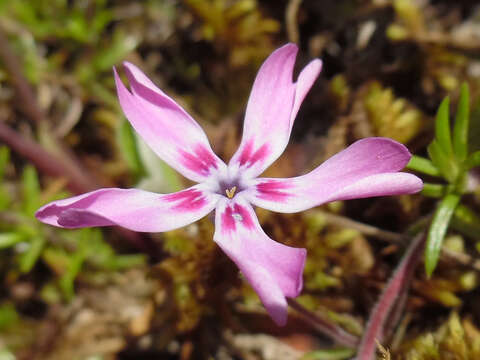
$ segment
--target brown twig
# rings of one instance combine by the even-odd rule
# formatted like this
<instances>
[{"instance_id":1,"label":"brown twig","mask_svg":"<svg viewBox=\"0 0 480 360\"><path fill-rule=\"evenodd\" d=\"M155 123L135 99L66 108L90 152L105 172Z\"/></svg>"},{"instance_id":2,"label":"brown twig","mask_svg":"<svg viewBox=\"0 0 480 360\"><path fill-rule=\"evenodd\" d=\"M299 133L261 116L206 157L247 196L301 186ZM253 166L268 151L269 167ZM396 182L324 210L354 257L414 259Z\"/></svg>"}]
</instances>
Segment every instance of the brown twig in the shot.
<instances>
[{"instance_id":1,"label":"brown twig","mask_svg":"<svg viewBox=\"0 0 480 360\"><path fill-rule=\"evenodd\" d=\"M285 16L285 20L287 29L287 33L289 41L294 43L298 43L300 39L298 27L298 13L302 0L290 0L286 8Z\"/></svg>"},{"instance_id":2,"label":"brown twig","mask_svg":"<svg viewBox=\"0 0 480 360\"><path fill-rule=\"evenodd\" d=\"M356 230L365 235L373 237L387 242L396 243L402 243L409 238L401 234L380 229L376 227L353 220L343 216L330 213L323 211L319 211L325 218L328 222L337 225L341 227L347 227Z\"/></svg>"},{"instance_id":3,"label":"brown twig","mask_svg":"<svg viewBox=\"0 0 480 360\"><path fill-rule=\"evenodd\" d=\"M398 244L405 244L412 240L410 236L384 230L378 228L373 226L356 221L340 215L333 214L323 211L319 211L326 219L330 223L343 227L347 227L358 231L363 234L386 242ZM465 266L467 266L477 271L480 271L480 260L474 259L470 255L453 251L446 248L442 248L441 259L449 259L457 262Z\"/></svg>"}]
</instances>

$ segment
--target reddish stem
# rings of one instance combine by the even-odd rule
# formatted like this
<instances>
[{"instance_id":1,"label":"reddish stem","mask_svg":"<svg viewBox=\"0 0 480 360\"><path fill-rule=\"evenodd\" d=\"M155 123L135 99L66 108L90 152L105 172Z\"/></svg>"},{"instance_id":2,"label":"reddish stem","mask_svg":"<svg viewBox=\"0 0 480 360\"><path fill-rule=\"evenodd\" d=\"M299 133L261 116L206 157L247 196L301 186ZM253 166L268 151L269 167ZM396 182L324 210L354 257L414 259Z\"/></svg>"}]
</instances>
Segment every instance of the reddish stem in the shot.
<instances>
[{"instance_id":1,"label":"reddish stem","mask_svg":"<svg viewBox=\"0 0 480 360\"><path fill-rule=\"evenodd\" d=\"M41 171L53 177L65 177L68 182L68 188L75 193L80 193L92 190L99 187L94 183L88 178L77 168L71 166L54 157L53 155L44 150L41 146L31 139L21 135L4 123L0 121L0 139L7 145L19 154L31 162Z\"/></svg>"},{"instance_id":2,"label":"reddish stem","mask_svg":"<svg viewBox=\"0 0 480 360\"><path fill-rule=\"evenodd\" d=\"M30 85L24 75L21 66L22 62L15 56L2 29L0 27L0 59L10 75L10 79L15 89L17 94L16 98L21 102L18 107L31 121L37 125L44 121L45 121L45 116L42 110L37 104L36 97Z\"/></svg>"},{"instance_id":3,"label":"reddish stem","mask_svg":"<svg viewBox=\"0 0 480 360\"><path fill-rule=\"evenodd\" d=\"M416 266L419 262L423 252L422 250L425 244L425 234L421 233L414 238L402 260L383 291L377 304L373 309L358 350L356 360L370 360L374 359L376 348L376 341L381 342L384 340L384 329L387 322L391 317L393 309L396 313L399 309L395 309L395 305L398 304L398 300L402 298L413 275Z\"/></svg>"}]
</instances>

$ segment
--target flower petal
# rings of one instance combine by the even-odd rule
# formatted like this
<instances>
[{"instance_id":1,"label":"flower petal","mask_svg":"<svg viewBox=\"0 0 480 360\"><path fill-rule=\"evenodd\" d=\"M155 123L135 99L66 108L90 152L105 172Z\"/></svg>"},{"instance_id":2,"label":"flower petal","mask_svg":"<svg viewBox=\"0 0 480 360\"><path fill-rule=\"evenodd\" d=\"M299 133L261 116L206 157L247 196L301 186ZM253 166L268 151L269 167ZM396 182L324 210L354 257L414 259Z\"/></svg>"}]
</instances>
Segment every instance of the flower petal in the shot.
<instances>
[{"instance_id":1,"label":"flower petal","mask_svg":"<svg viewBox=\"0 0 480 360\"><path fill-rule=\"evenodd\" d=\"M222 249L236 264L257 293L273 320L279 325L285 325L287 317L287 306L286 297L295 297L299 295L303 284L302 276L306 255L306 249L288 247L272 240L264 233L252 207L238 194L233 200L223 199L219 200L216 210L215 222L216 226L214 240Z\"/></svg>"},{"instance_id":2,"label":"flower petal","mask_svg":"<svg viewBox=\"0 0 480 360\"><path fill-rule=\"evenodd\" d=\"M321 70L321 61L317 59L309 63L300 74L296 83L292 83L294 65L298 48L293 44L287 44L274 52L269 56L260 69L253 86L247 106L243 130L243 137L239 148L232 158L229 164L229 169L240 169L244 177L251 178L260 174L281 155L287 145L296 115L302 102Z\"/></svg>"},{"instance_id":3,"label":"flower petal","mask_svg":"<svg viewBox=\"0 0 480 360\"><path fill-rule=\"evenodd\" d=\"M74 228L117 225L136 231L147 232L158 232L167 231L187 225L205 216L214 209L220 195L211 193L207 190L202 189L201 185L197 185L179 192L170 194L158 194L136 189L127 189L109 188L101 189L66 199L52 202L39 209L36 214L37 219L48 224L65 228Z\"/></svg>"},{"instance_id":4,"label":"flower petal","mask_svg":"<svg viewBox=\"0 0 480 360\"><path fill-rule=\"evenodd\" d=\"M306 175L287 179L259 178L251 181L247 190L242 193L249 201L255 205L278 212L298 212L331 201L389 195L408 194L420 191L423 186L422 181L413 174L396 172L404 168L411 156L405 146L393 140L385 138L366 138L358 141L334 156Z\"/></svg>"},{"instance_id":5,"label":"flower petal","mask_svg":"<svg viewBox=\"0 0 480 360\"><path fill-rule=\"evenodd\" d=\"M198 124L178 104L159 89L133 64L125 63L125 69L131 88L132 92L128 91L114 69L115 80L120 104L128 120L145 141L159 157L186 177L197 182L204 181L217 171L227 166L214 153L204 132Z\"/></svg>"}]
</instances>

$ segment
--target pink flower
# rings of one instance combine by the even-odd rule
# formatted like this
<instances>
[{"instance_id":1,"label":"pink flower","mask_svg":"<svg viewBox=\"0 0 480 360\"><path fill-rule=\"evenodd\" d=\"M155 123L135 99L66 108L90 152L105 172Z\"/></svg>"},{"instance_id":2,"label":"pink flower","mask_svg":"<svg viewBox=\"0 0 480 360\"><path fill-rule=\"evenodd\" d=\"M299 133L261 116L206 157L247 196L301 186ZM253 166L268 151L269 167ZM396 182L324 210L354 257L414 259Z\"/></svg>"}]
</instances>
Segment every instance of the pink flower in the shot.
<instances>
[{"instance_id":1,"label":"pink flower","mask_svg":"<svg viewBox=\"0 0 480 360\"><path fill-rule=\"evenodd\" d=\"M294 64L298 50L296 45L287 44L271 54L262 66L254 83L247 107L241 144L227 165L214 154L203 130L178 104L159 89L134 64L124 63L131 90L126 88L114 70L119 100L123 111L133 127L160 157L187 178L199 183L187 189L173 194L158 194L135 189L105 188L45 205L37 211L36 216L41 222L65 228L118 225L135 231L162 232L181 227L200 219L215 209L215 229L214 240L236 264L257 293L276 324L285 325L287 316L287 297L297 297L302 289L302 276L307 250L285 246L270 239L261 228L253 208L257 206L283 213L298 212L330 201L419 192L423 186L421 180L412 174L398 172L407 164L412 154L403 145L387 138L369 138L358 141L334 156L306 175L292 178L258 178L260 174L281 155L287 144L296 115L304 98L319 74L322 64L318 59L313 60L301 71L296 82L292 82Z\"/></svg>"}]
</instances>

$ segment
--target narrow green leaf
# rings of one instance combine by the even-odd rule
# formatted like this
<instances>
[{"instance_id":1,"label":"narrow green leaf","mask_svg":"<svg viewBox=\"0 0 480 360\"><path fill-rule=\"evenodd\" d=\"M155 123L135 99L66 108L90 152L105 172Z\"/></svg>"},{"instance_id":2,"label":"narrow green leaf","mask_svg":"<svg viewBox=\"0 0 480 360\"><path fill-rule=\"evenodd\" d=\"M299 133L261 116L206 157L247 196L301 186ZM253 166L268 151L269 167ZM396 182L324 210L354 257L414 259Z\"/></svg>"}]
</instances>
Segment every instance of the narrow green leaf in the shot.
<instances>
[{"instance_id":1,"label":"narrow green leaf","mask_svg":"<svg viewBox=\"0 0 480 360\"><path fill-rule=\"evenodd\" d=\"M24 213L28 216L33 216L36 210L41 206L40 199L40 186L37 173L34 167L28 164L24 169L22 175L22 188L23 202L22 206Z\"/></svg>"},{"instance_id":2,"label":"narrow green leaf","mask_svg":"<svg viewBox=\"0 0 480 360\"><path fill-rule=\"evenodd\" d=\"M136 136L140 158L147 174L137 185L140 189L156 192L164 193L177 191L183 188L182 181L176 171L175 171L158 157L139 136Z\"/></svg>"},{"instance_id":3,"label":"narrow green leaf","mask_svg":"<svg viewBox=\"0 0 480 360\"><path fill-rule=\"evenodd\" d=\"M133 33L128 34L121 31L115 31L107 47L101 48L100 47L89 64L92 68L93 75L96 72L111 70L112 66L120 62L137 47L139 40Z\"/></svg>"},{"instance_id":4,"label":"narrow green leaf","mask_svg":"<svg viewBox=\"0 0 480 360\"><path fill-rule=\"evenodd\" d=\"M30 246L28 250L20 256L20 271L24 273L29 272L33 268L37 261L43 249L46 240L42 237L38 236L30 239Z\"/></svg>"},{"instance_id":5,"label":"narrow green leaf","mask_svg":"<svg viewBox=\"0 0 480 360\"><path fill-rule=\"evenodd\" d=\"M313 351L306 354L300 360L340 360L349 359L357 352L353 349L347 348L337 348L339 349L319 350Z\"/></svg>"},{"instance_id":6,"label":"narrow green leaf","mask_svg":"<svg viewBox=\"0 0 480 360\"><path fill-rule=\"evenodd\" d=\"M440 171L436 168L432 161L428 159L419 156L413 155L410 160L406 167L411 170L421 172L428 175L440 177L441 175Z\"/></svg>"},{"instance_id":7,"label":"narrow green leaf","mask_svg":"<svg viewBox=\"0 0 480 360\"><path fill-rule=\"evenodd\" d=\"M76 252L73 256L69 258L69 262L67 267L67 271L63 274L59 281L60 287L64 295L67 300L71 300L74 295L74 282L81 270L85 259L83 252Z\"/></svg>"},{"instance_id":8,"label":"narrow green leaf","mask_svg":"<svg viewBox=\"0 0 480 360\"><path fill-rule=\"evenodd\" d=\"M422 188L421 194L428 197L439 198L443 197L445 195L446 191L446 186L439 184L424 183L423 190Z\"/></svg>"},{"instance_id":9,"label":"narrow green leaf","mask_svg":"<svg viewBox=\"0 0 480 360\"><path fill-rule=\"evenodd\" d=\"M117 129L117 134L116 138L122 154L127 163L129 168L134 174L136 178L140 177L145 171L142 163L140 157L136 141L136 139L131 126L128 121L124 120Z\"/></svg>"},{"instance_id":10,"label":"narrow green leaf","mask_svg":"<svg viewBox=\"0 0 480 360\"><path fill-rule=\"evenodd\" d=\"M9 148L5 146L1 146L0 149L0 181L2 181L10 158L10 155Z\"/></svg>"},{"instance_id":11,"label":"narrow green leaf","mask_svg":"<svg viewBox=\"0 0 480 360\"><path fill-rule=\"evenodd\" d=\"M465 163L465 166L466 170L469 170L474 167L480 166L480 151L476 151L469 156Z\"/></svg>"},{"instance_id":12,"label":"narrow green leaf","mask_svg":"<svg viewBox=\"0 0 480 360\"><path fill-rule=\"evenodd\" d=\"M441 146L437 140L434 140L427 148L429 155L433 163L439 170L445 179L452 183L456 181L458 174L459 169L453 157L446 154Z\"/></svg>"},{"instance_id":13,"label":"narrow green leaf","mask_svg":"<svg viewBox=\"0 0 480 360\"><path fill-rule=\"evenodd\" d=\"M12 304L4 304L0 305L0 330L5 330L8 326L12 325L18 321L18 314L15 308ZM4 349L0 350L3 351Z\"/></svg>"},{"instance_id":14,"label":"narrow green leaf","mask_svg":"<svg viewBox=\"0 0 480 360\"><path fill-rule=\"evenodd\" d=\"M452 144L450 131L449 112L449 97L447 96L442 102L439 107L437 112L435 126L435 138L445 154L449 156L453 154L452 148Z\"/></svg>"},{"instance_id":15,"label":"narrow green leaf","mask_svg":"<svg viewBox=\"0 0 480 360\"><path fill-rule=\"evenodd\" d=\"M456 208L450 224L450 226L462 234L466 236L476 240L480 240L480 217L471 209L463 204L459 204Z\"/></svg>"},{"instance_id":16,"label":"narrow green leaf","mask_svg":"<svg viewBox=\"0 0 480 360\"><path fill-rule=\"evenodd\" d=\"M480 102L476 102L471 104L468 136L469 152L474 152L480 150Z\"/></svg>"},{"instance_id":17,"label":"narrow green leaf","mask_svg":"<svg viewBox=\"0 0 480 360\"><path fill-rule=\"evenodd\" d=\"M0 249L5 249L10 247L24 240L25 240L25 236L23 234L15 232L8 232L4 233L0 233Z\"/></svg>"},{"instance_id":18,"label":"narrow green leaf","mask_svg":"<svg viewBox=\"0 0 480 360\"><path fill-rule=\"evenodd\" d=\"M454 152L456 156L459 161L463 161L467 158L468 152L468 140L469 120L470 116L469 101L469 88L467 83L462 83L459 101L456 115L454 128L453 133L453 146Z\"/></svg>"},{"instance_id":19,"label":"narrow green leaf","mask_svg":"<svg viewBox=\"0 0 480 360\"><path fill-rule=\"evenodd\" d=\"M10 204L12 200L11 198L11 194L9 190L6 186L1 186L4 185L0 183L0 211L3 211L9 209Z\"/></svg>"},{"instance_id":20,"label":"narrow green leaf","mask_svg":"<svg viewBox=\"0 0 480 360\"><path fill-rule=\"evenodd\" d=\"M439 257L443 241L452 216L457 206L461 196L454 194L448 194L439 204L436 210L428 232L425 254L425 267L428 278L431 276L437 264Z\"/></svg>"}]
</instances>

